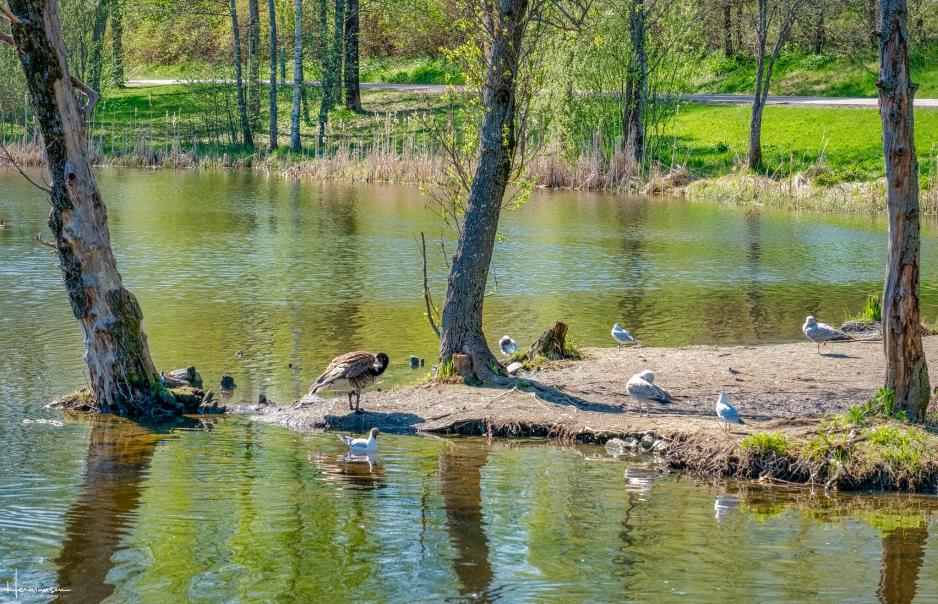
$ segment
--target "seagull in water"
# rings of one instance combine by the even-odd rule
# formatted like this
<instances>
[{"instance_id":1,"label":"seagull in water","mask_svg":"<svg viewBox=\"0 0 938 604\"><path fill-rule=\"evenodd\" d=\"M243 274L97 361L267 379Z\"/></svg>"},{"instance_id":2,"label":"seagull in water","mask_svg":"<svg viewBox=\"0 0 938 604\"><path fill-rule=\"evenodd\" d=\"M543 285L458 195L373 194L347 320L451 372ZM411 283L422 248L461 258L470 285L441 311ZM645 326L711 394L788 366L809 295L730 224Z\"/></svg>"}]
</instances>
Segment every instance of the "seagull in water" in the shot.
<instances>
[{"instance_id":1,"label":"seagull in water","mask_svg":"<svg viewBox=\"0 0 938 604\"><path fill-rule=\"evenodd\" d=\"M821 345L828 341L849 340L850 338L845 334L825 323L818 323L813 316L808 316L802 328L804 335L810 340L818 344L818 354L820 354Z\"/></svg>"},{"instance_id":2,"label":"seagull in water","mask_svg":"<svg viewBox=\"0 0 938 604\"><path fill-rule=\"evenodd\" d=\"M671 395L665 390L654 384L654 374L649 370L645 370L640 373L633 376L629 379L626 385L626 390L630 396L638 401L639 409L641 412L643 401L652 401L658 403L672 403Z\"/></svg>"},{"instance_id":3,"label":"seagull in water","mask_svg":"<svg viewBox=\"0 0 938 604\"><path fill-rule=\"evenodd\" d=\"M634 344L636 341L627 330L623 329L619 323L616 323L611 331L611 336L617 343L619 350L623 344Z\"/></svg>"},{"instance_id":4,"label":"seagull in water","mask_svg":"<svg viewBox=\"0 0 938 604\"><path fill-rule=\"evenodd\" d=\"M339 436L340 440L348 446L350 452L355 455L368 455L377 452L377 437L379 433L379 428L371 428L368 439L360 438L353 438L350 436Z\"/></svg>"},{"instance_id":5,"label":"seagull in water","mask_svg":"<svg viewBox=\"0 0 938 604\"><path fill-rule=\"evenodd\" d=\"M506 335L500 339L499 343L499 347L501 351L504 356L510 356L514 354L517 349L517 344L510 336Z\"/></svg>"},{"instance_id":6,"label":"seagull in water","mask_svg":"<svg viewBox=\"0 0 938 604\"><path fill-rule=\"evenodd\" d=\"M722 420L727 431L729 430L729 424L732 423L743 425L744 423L740 417L736 408L731 405L725 392L721 392L716 403L716 415Z\"/></svg>"}]
</instances>

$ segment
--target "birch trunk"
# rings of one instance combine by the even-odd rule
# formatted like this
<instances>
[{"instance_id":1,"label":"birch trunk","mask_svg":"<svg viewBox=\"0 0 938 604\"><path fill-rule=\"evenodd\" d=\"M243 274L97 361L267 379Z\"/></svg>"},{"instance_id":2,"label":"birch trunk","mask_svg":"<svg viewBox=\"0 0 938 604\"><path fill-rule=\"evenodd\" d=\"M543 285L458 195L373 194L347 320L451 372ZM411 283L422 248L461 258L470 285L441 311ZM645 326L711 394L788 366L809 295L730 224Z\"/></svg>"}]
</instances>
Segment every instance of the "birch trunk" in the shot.
<instances>
[{"instance_id":1,"label":"birch trunk","mask_svg":"<svg viewBox=\"0 0 938 604\"><path fill-rule=\"evenodd\" d=\"M302 22L302 0L296 0L294 5L295 11L294 75L291 115L291 150L295 152L301 152L302 148L300 136L300 110L303 81L302 66L302 47L303 43Z\"/></svg>"},{"instance_id":2,"label":"birch trunk","mask_svg":"<svg viewBox=\"0 0 938 604\"><path fill-rule=\"evenodd\" d=\"M268 0L269 18L270 46L270 74L269 97L269 149L273 150L278 147L278 102L277 65L278 53L277 47L278 41L277 33L275 0Z\"/></svg>"}]
</instances>

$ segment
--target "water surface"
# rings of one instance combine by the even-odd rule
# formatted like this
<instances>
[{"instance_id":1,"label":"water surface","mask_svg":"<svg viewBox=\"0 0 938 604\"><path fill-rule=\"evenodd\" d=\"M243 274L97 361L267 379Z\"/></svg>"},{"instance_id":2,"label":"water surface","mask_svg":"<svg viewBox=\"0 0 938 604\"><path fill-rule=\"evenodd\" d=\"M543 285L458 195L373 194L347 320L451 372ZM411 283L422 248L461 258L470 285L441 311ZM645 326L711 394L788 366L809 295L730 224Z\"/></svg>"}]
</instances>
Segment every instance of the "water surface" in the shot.
<instances>
[{"instance_id":1,"label":"water surface","mask_svg":"<svg viewBox=\"0 0 938 604\"><path fill-rule=\"evenodd\" d=\"M61 420L42 405L85 382L80 333L69 308L54 255L33 240L45 227L48 207L40 194L13 174L0 174L0 215L15 227L0 232L0 589L62 587L62 601L160 602L173 601L592 601L613 599L641 601L927 601L936 594L935 497L840 495L697 481L664 473L648 460L612 460L602 449L384 435L376 465L345 462L335 434L299 435L241 417L217 418L155 430L111 420ZM280 402L300 396L331 356L356 348L387 351L393 361L382 388L417 377L403 362L412 353L433 361L435 342L423 315L419 253L413 236L428 233L434 294L440 301L446 273L438 223L414 188L298 183L241 173L110 171L100 175L116 252L125 281L140 299L155 361L164 369L195 363L211 383L229 371L239 385L235 399L253 400L261 392ZM497 281L486 301L486 332L493 344L505 332L524 345L555 319L569 323L572 338L582 345L609 345L609 326L619 320L650 345L795 341L806 313L835 323L880 287L885 251L885 223L881 217L813 215L600 195L550 193L505 216L494 264ZM934 225L924 225L922 302L926 321L937 318ZM22 601L45 601L53 596L20 592ZM443 233L446 253L454 252L453 237Z\"/></svg>"}]
</instances>

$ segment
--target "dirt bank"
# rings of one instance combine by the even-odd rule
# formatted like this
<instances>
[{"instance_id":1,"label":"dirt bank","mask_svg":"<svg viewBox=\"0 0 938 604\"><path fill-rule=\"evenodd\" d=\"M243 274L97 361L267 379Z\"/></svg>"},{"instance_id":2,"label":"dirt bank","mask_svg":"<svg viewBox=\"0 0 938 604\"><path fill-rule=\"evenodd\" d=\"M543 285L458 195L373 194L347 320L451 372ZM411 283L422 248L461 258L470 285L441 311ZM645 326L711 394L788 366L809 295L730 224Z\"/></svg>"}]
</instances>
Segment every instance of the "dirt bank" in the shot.
<instances>
[{"instance_id":1,"label":"dirt bank","mask_svg":"<svg viewBox=\"0 0 938 604\"><path fill-rule=\"evenodd\" d=\"M871 466L860 475L841 476L817 450L817 463L807 464L801 453L781 462L777 451L752 451L740 456L739 446L745 435L768 432L781 434L789 452L801 451L822 433L831 446L840 432L860 442L869 439L856 437L857 430L831 428L823 419L871 398L881 386L883 373L882 345L878 342L851 342L827 345L820 356L813 345L807 342L765 346L605 349L586 349L586 360L553 362L542 370L520 376L557 388L563 393L550 402L526 389L523 381L517 390L469 387L459 384L431 384L365 394L361 404L367 412L357 415L348 412L345 398L323 399L308 396L289 406L269 406L258 410L258 418L298 430L331 429L361 433L374 425L386 431L417 431L504 436L540 436L603 443L615 436L640 449L635 440L647 435L646 446L662 440L656 451L671 466L704 473L822 483L845 488L875 487L922 488L933 476L926 466L912 483ZM656 383L669 390L675 398L674 404L654 406L642 414L624 390L627 377L646 368L655 371ZM725 434L712 409L719 391L725 391L747 422ZM933 371L932 384L938 383L938 337L927 337L924 344Z\"/></svg>"}]
</instances>

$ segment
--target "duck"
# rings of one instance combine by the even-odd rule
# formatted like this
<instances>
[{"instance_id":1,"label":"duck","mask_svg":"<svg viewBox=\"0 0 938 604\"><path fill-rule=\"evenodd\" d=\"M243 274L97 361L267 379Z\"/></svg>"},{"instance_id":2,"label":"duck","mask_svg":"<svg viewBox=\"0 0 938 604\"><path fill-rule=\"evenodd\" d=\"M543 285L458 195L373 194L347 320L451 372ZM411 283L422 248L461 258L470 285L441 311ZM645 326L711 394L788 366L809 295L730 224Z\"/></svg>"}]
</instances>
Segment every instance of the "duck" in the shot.
<instances>
[{"instance_id":1,"label":"duck","mask_svg":"<svg viewBox=\"0 0 938 604\"><path fill-rule=\"evenodd\" d=\"M308 394L314 394L332 389L348 389L348 397L349 409L361 414L360 403L361 392L367 387L374 383L377 377L384 373L389 364L389 358L386 353L380 352L376 355L362 350L341 355L333 359L326 369L311 386ZM356 397L354 407L352 401L353 393Z\"/></svg>"},{"instance_id":2,"label":"duck","mask_svg":"<svg viewBox=\"0 0 938 604\"><path fill-rule=\"evenodd\" d=\"M499 342L499 347L501 351L504 356L510 356L514 354L517 349L517 345L515 341L508 335L504 335Z\"/></svg>"},{"instance_id":3,"label":"duck","mask_svg":"<svg viewBox=\"0 0 938 604\"><path fill-rule=\"evenodd\" d=\"M817 343L817 352L820 354L821 345L829 341L847 340L851 339L845 334L825 323L818 323L814 316L807 316L805 322L802 327L802 331L807 338L811 341Z\"/></svg>"},{"instance_id":4,"label":"duck","mask_svg":"<svg viewBox=\"0 0 938 604\"><path fill-rule=\"evenodd\" d=\"M654 384L654 375L651 371L646 369L630 378L626 385L626 391L630 396L638 401L640 412L642 408L643 401L650 401L658 403L665 404L673 402L671 395L665 390Z\"/></svg>"},{"instance_id":5,"label":"duck","mask_svg":"<svg viewBox=\"0 0 938 604\"><path fill-rule=\"evenodd\" d=\"M617 346L620 350L623 344L635 344L636 340L631 335L628 331L621 327L620 323L616 323L611 330L611 337L617 342Z\"/></svg>"},{"instance_id":6,"label":"duck","mask_svg":"<svg viewBox=\"0 0 938 604\"><path fill-rule=\"evenodd\" d=\"M744 421L740 417L736 408L730 404L727 396L725 392L721 392L716 403L716 415L724 422L724 426L728 431L730 423L744 425Z\"/></svg>"},{"instance_id":7,"label":"duck","mask_svg":"<svg viewBox=\"0 0 938 604\"><path fill-rule=\"evenodd\" d=\"M380 432L378 428L374 427L370 429L368 438L354 438L350 436L340 435L340 440L347 445L349 452L355 455L362 456L377 453L377 437Z\"/></svg>"},{"instance_id":8,"label":"duck","mask_svg":"<svg viewBox=\"0 0 938 604\"><path fill-rule=\"evenodd\" d=\"M1 217L0 220L0 229L4 229L13 226L9 224L4 222L4 221Z\"/></svg>"}]
</instances>

